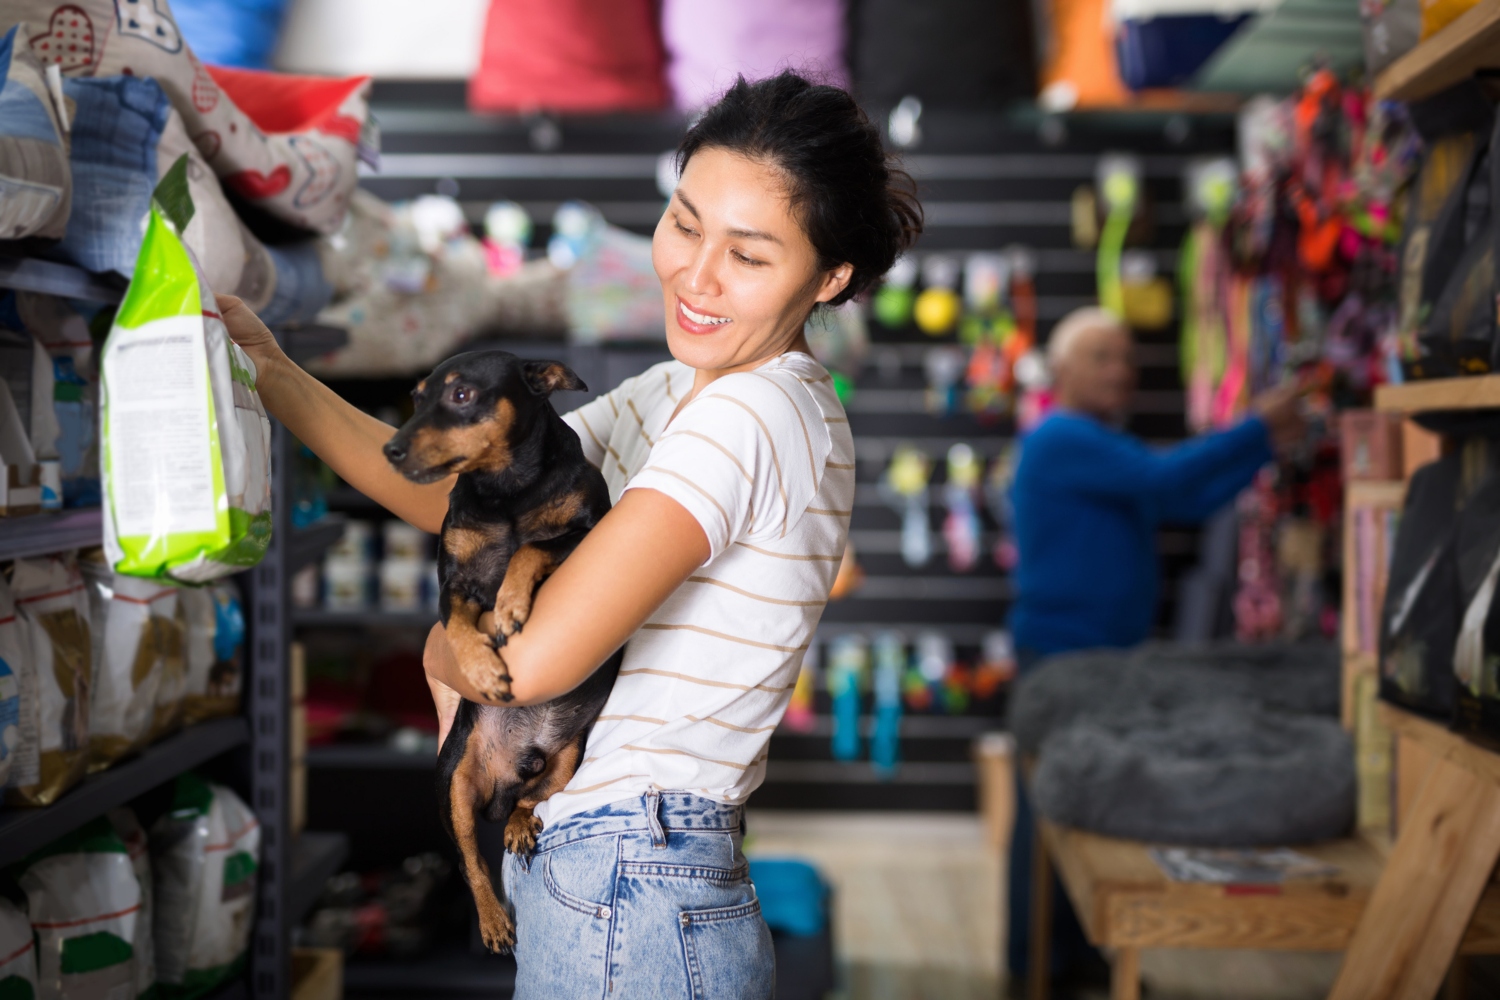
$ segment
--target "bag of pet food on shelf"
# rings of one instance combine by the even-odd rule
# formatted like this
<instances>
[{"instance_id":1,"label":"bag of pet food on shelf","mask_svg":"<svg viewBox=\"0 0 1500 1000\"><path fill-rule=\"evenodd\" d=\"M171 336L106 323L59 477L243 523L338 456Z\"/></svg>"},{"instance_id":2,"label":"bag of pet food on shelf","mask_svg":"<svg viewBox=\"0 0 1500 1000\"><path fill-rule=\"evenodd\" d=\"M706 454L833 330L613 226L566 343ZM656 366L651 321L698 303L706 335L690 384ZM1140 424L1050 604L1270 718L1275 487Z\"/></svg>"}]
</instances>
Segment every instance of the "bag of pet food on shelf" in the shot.
<instances>
[{"instance_id":1,"label":"bag of pet food on shelf","mask_svg":"<svg viewBox=\"0 0 1500 1000\"><path fill-rule=\"evenodd\" d=\"M80 567L89 586L95 672L90 725L90 772L104 769L114 761L144 747L151 738L156 709L157 693L166 670L165 660L182 658L182 635L176 619L179 591L175 586L118 574L107 568L102 551L95 549L80 556Z\"/></svg>"},{"instance_id":2,"label":"bag of pet food on shelf","mask_svg":"<svg viewBox=\"0 0 1500 1000\"><path fill-rule=\"evenodd\" d=\"M135 942L141 903L140 889L127 849L107 819L99 817L21 861L19 882L26 895L29 915L37 941L38 997L47 1000L134 998L135 994Z\"/></svg>"},{"instance_id":3,"label":"bag of pet food on shelf","mask_svg":"<svg viewBox=\"0 0 1500 1000\"><path fill-rule=\"evenodd\" d=\"M180 236L195 212L186 182L186 158L180 158L157 188L134 274L103 349L101 363L101 426L105 548L111 567L122 574L203 583L255 565L265 555L271 535L270 425L255 388L254 364L228 336L209 287Z\"/></svg>"},{"instance_id":4,"label":"bag of pet food on shelf","mask_svg":"<svg viewBox=\"0 0 1500 1000\"><path fill-rule=\"evenodd\" d=\"M186 131L223 184L253 206L301 229L336 232L357 181L357 161L375 157L379 138L368 116L369 77L334 79L208 68L197 58L175 22L167 0L8 0L0 6L0 31L23 22L31 34L28 47L42 64L55 65L65 77L153 77L170 97Z\"/></svg>"},{"instance_id":5,"label":"bag of pet food on shelf","mask_svg":"<svg viewBox=\"0 0 1500 1000\"><path fill-rule=\"evenodd\" d=\"M0 999L29 1000L37 995L36 948L31 924L25 912L8 899L0 897Z\"/></svg>"},{"instance_id":6,"label":"bag of pet food on shelf","mask_svg":"<svg viewBox=\"0 0 1500 1000\"><path fill-rule=\"evenodd\" d=\"M18 805L48 805L82 777L87 766L93 655L88 601L85 584L72 554L15 561L10 582L34 668L20 674L20 715L21 751L14 764L7 800Z\"/></svg>"},{"instance_id":7,"label":"bag of pet food on shelf","mask_svg":"<svg viewBox=\"0 0 1500 1000\"><path fill-rule=\"evenodd\" d=\"M14 765L22 753L21 712L21 677L24 672L33 671L26 631L19 618L10 587L4 575L0 573L0 788L10 784L13 777L23 776ZM36 757L34 746L29 756L34 769ZM35 782L34 774L29 780Z\"/></svg>"},{"instance_id":8,"label":"bag of pet food on shelf","mask_svg":"<svg viewBox=\"0 0 1500 1000\"><path fill-rule=\"evenodd\" d=\"M190 724L207 719L235 714L239 710L245 625L239 591L232 580L221 580L211 588L184 588L181 597L187 632L187 674L184 698L184 723Z\"/></svg>"},{"instance_id":9,"label":"bag of pet food on shelf","mask_svg":"<svg viewBox=\"0 0 1500 1000\"><path fill-rule=\"evenodd\" d=\"M173 997L198 997L239 974L246 961L252 927L261 833L256 817L232 791L189 772L177 778L172 809L151 828L157 980L164 995Z\"/></svg>"},{"instance_id":10,"label":"bag of pet food on shelf","mask_svg":"<svg viewBox=\"0 0 1500 1000\"><path fill-rule=\"evenodd\" d=\"M0 38L0 102L5 107L0 119L0 197L0 239L12 240L33 236L55 239L63 235L69 216L71 192L63 94L49 86L41 65L31 51L27 27L18 25Z\"/></svg>"},{"instance_id":11,"label":"bag of pet food on shelf","mask_svg":"<svg viewBox=\"0 0 1500 1000\"><path fill-rule=\"evenodd\" d=\"M132 942L135 961L135 997L139 1000L156 996L155 979L153 910L152 901L153 888L149 841L133 810L126 808L110 810L106 817L126 848L140 891L140 909Z\"/></svg>"}]
</instances>

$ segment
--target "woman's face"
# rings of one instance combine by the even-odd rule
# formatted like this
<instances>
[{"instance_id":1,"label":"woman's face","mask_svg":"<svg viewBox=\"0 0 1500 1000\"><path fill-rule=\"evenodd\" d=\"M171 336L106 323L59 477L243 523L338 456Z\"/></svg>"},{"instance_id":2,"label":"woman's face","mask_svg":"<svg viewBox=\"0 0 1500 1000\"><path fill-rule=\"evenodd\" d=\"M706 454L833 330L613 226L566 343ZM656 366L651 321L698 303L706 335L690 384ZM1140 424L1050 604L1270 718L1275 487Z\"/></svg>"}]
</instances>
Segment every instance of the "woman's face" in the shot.
<instances>
[{"instance_id":1,"label":"woman's face","mask_svg":"<svg viewBox=\"0 0 1500 1000\"><path fill-rule=\"evenodd\" d=\"M799 343L804 320L815 303L830 300L845 287L853 270L846 264L829 272L819 271L816 252L792 212L780 174L770 165L716 148L697 151L687 165L653 237L653 264L663 288L668 346L678 360L696 369L719 371L757 365Z\"/></svg>"}]
</instances>

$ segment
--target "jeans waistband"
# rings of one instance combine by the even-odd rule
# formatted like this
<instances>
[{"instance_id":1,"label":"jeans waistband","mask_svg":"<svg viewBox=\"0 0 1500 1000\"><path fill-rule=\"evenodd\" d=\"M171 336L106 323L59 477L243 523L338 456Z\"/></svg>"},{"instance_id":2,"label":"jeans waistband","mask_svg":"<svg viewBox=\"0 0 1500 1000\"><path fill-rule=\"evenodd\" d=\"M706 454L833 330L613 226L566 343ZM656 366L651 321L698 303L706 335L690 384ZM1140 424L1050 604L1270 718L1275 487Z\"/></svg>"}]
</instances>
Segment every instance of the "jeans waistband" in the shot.
<instances>
[{"instance_id":1,"label":"jeans waistband","mask_svg":"<svg viewBox=\"0 0 1500 1000\"><path fill-rule=\"evenodd\" d=\"M567 817L558 826L545 828L534 849L539 853L590 837L629 832L650 832L654 840L664 839L666 832L743 831L743 806L724 804L686 791L647 792L639 797L610 803L588 812Z\"/></svg>"}]
</instances>

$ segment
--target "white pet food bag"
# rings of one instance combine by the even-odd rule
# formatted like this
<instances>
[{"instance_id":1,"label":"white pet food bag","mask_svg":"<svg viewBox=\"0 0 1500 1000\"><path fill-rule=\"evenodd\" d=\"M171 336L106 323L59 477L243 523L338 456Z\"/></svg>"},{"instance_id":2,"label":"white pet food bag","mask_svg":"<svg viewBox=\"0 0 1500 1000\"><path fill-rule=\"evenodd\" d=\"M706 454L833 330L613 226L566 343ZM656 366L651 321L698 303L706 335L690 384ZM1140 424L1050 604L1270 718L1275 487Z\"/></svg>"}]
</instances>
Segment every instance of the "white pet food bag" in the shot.
<instances>
[{"instance_id":1,"label":"white pet food bag","mask_svg":"<svg viewBox=\"0 0 1500 1000\"><path fill-rule=\"evenodd\" d=\"M151 736L157 693L163 675L163 660L180 649L181 641L172 642L171 627L178 600L177 587L115 573L105 565L102 551L94 550L80 557L80 567L89 586L94 660L94 681L90 726L90 771L102 770L116 760L145 746Z\"/></svg>"},{"instance_id":2,"label":"white pet food bag","mask_svg":"<svg viewBox=\"0 0 1500 1000\"><path fill-rule=\"evenodd\" d=\"M37 748L36 780L13 778L7 794L13 805L48 805L83 776L87 765L93 656L87 588L72 554L15 561L10 583L35 669L20 674L20 722L22 751L15 764L16 771L29 775L32 769L26 750L31 745Z\"/></svg>"},{"instance_id":3,"label":"white pet food bag","mask_svg":"<svg viewBox=\"0 0 1500 1000\"><path fill-rule=\"evenodd\" d=\"M4 576L0 573L0 788L18 779L34 784L37 780L35 746L29 755L30 771L26 772L15 765L22 755L21 702L21 681L23 673L33 671L26 631L19 618L10 587Z\"/></svg>"},{"instance_id":4,"label":"white pet food bag","mask_svg":"<svg viewBox=\"0 0 1500 1000\"><path fill-rule=\"evenodd\" d=\"M141 904L140 888L126 847L107 820L100 817L25 859L19 881L27 897L28 909L37 944L38 997L42 1000L132 1000L136 995L134 949Z\"/></svg>"},{"instance_id":5,"label":"white pet food bag","mask_svg":"<svg viewBox=\"0 0 1500 1000\"><path fill-rule=\"evenodd\" d=\"M184 588L180 597L186 620L187 675L184 699L184 723L190 724L207 719L235 714L239 710L245 628L240 592L232 580L221 580L211 588Z\"/></svg>"},{"instance_id":6,"label":"white pet food bag","mask_svg":"<svg viewBox=\"0 0 1500 1000\"><path fill-rule=\"evenodd\" d=\"M8 899L0 897L0 1000L32 1000L37 994L36 950L31 923L26 914Z\"/></svg>"},{"instance_id":7,"label":"white pet food bag","mask_svg":"<svg viewBox=\"0 0 1500 1000\"><path fill-rule=\"evenodd\" d=\"M253 917L261 832L253 812L231 791L190 772L177 778L173 808L153 826L151 837L154 880L155 938L157 977L165 992L197 996L238 975L247 959Z\"/></svg>"},{"instance_id":8,"label":"white pet food bag","mask_svg":"<svg viewBox=\"0 0 1500 1000\"><path fill-rule=\"evenodd\" d=\"M105 547L111 567L123 574L204 583L256 565L265 554L271 534L270 424L255 388L254 364L229 338L208 284L181 236L195 215L183 156L158 184L131 282L115 319L101 357L101 428Z\"/></svg>"},{"instance_id":9,"label":"white pet food bag","mask_svg":"<svg viewBox=\"0 0 1500 1000\"><path fill-rule=\"evenodd\" d=\"M145 998L154 986L156 977L154 960L152 895L153 891L149 841L133 810L125 807L107 812L107 819L125 846L140 890L140 909L132 944L135 962L135 997ZM0 1000L5 1000L4 995L0 992Z\"/></svg>"}]
</instances>

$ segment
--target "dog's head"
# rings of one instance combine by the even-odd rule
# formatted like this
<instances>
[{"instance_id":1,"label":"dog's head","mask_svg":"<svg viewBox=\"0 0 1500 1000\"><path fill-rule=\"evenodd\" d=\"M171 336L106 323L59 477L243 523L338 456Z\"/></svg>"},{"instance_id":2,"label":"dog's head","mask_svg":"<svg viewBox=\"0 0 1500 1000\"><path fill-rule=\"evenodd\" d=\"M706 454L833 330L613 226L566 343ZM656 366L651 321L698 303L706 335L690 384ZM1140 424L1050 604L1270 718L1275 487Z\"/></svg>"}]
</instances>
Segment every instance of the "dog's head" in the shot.
<instances>
[{"instance_id":1,"label":"dog's head","mask_svg":"<svg viewBox=\"0 0 1500 1000\"><path fill-rule=\"evenodd\" d=\"M514 447L538 426L538 418L550 406L548 398L555 390L586 390L586 386L578 376L560 361L522 360L509 353L497 350L461 354L441 364L412 391L416 411L384 447L384 454L398 472L416 483L433 483L455 473L500 473L511 467Z\"/></svg>"}]
</instances>

